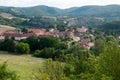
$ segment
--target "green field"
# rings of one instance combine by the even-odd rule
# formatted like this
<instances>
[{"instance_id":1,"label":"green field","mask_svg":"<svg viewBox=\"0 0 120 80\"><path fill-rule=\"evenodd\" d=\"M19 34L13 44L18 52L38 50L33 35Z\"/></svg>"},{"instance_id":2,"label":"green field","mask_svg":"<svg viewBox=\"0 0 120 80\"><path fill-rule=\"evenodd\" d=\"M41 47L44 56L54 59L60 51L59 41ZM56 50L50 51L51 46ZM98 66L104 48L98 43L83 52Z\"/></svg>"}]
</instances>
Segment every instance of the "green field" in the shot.
<instances>
[{"instance_id":1,"label":"green field","mask_svg":"<svg viewBox=\"0 0 120 80\"><path fill-rule=\"evenodd\" d=\"M9 69L13 71L13 70L16 71L16 72L20 78L20 80L32 80L33 76L32 74L34 74L37 70L37 69L41 67L43 62L44 62L44 60L40 58L36 58L29 55L15 55L9 54L6 52L0 52L0 63L2 63L6 61L7 61L8 67Z\"/></svg>"}]
</instances>

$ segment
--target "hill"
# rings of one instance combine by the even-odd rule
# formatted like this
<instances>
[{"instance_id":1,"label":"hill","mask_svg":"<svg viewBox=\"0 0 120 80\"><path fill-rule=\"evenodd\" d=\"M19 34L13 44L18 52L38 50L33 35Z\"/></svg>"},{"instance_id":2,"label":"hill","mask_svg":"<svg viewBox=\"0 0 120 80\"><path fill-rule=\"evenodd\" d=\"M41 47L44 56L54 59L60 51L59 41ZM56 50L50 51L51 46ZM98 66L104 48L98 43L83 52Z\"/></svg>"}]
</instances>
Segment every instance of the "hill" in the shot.
<instances>
[{"instance_id":1,"label":"hill","mask_svg":"<svg viewBox=\"0 0 120 80\"><path fill-rule=\"evenodd\" d=\"M66 12L68 13L64 13L67 15L74 16L76 15L77 16L85 16L98 17L120 17L119 15L120 13L120 5L108 5L106 6L86 6L80 7L72 11Z\"/></svg>"},{"instance_id":2,"label":"hill","mask_svg":"<svg viewBox=\"0 0 120 80\"><path fill-rule=\"evenodd\" d=\"M46 15L51 16L55 15L54 16L60 13L58 12L61 11L60 9L52 7L44 6L36 6L34 7L22 7L24 8L16 7L0 7L0 8L2 11L10 13L14 15L21 15L34 16L41 16Z\"/></svg>"},{"instance_id":3,"label":"hill","mask_svg":"<svg viewBox=\"0 0 120 80\"><path fill-rule=\"evenodd\" d=\"M1 10L5 12L11 13L15 15L19 15L34 16L62 16L60 15L65 16L86 16L101 17L120 17L120 5L115 5L99 6L90 6L76 7L65 9L60 9L58 8L45 6L41 5L42 6L27 7L2 7L1 5L0 10Z\"/></svg>"}]
</instances>

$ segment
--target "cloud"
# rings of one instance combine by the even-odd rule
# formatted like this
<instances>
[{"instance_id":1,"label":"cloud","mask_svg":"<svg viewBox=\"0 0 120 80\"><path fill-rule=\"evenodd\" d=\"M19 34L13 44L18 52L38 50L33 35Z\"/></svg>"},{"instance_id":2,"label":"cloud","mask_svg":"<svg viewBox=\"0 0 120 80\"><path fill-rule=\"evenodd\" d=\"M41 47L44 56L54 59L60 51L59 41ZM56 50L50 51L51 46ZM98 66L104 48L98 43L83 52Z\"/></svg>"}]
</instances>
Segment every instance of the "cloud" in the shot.
<instances>
[{"instance_id":1,"label":"cloud","mask_svg":"<svg viewBox=\"0 0 120 80\"><path fill-rule=\"evenodd\" d=\"M120 1L118 0L0 0L0 6L12 6L23 7L30 6L41 5L45 5L61 8L76 7L77 6L92 5L101 5L116 4L120 4Z\"/></svg>"}]
</instances>

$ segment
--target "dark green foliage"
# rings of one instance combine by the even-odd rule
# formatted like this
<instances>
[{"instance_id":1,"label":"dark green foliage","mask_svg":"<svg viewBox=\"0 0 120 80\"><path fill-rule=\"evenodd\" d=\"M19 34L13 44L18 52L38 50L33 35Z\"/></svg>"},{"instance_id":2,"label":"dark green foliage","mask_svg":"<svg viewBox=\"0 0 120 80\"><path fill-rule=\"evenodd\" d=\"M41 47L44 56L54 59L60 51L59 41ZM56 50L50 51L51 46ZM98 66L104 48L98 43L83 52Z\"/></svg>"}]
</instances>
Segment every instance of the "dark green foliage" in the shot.
<instances>
[{"instance_id":1,"label":"dark green foliage","mask_svg":"<svg viewBox=\"0 0 120 80\"><path fill-rule=\"evenodd\" d=\"M63 42L61 42L59 38L51 36L37 37L31 36L33 37L30 37L23 41L22 42L28 43L30 46L30 50L33 51L37 50L41 50L45 48L49 48L62 49L67 49L67 45Z\"/></svg>"},{"instance_id":2,"label":"dark green foliage","mask_svg":"<svg viewBox=\"0 0 120 80\"><path fill-rule=\"evenodd\" d=\"M97 56L104 51L105 47L105 40L99 39L98 38L95 42L95 44L91 49L92 52Z\"/></svg>"},{"instance_id":3,"label":"dark green foliage","mask_svg":"<svg viewBox=\"0 0 120 80\"><path fill-rule=\"evenodd\" d=\"M4 41L1 41L0 45L0 49L6 51L10 52L14 52L15 50L15 45L14 40L10 39L7 37L6 37Z\"/></svg>"},{"instance_id":4,"label":"dark green foliage","mask_svg":"<svg viewBox=\"0 0 120 80\"><path fill-rule=\"evenodd\" d=\"M0 64L0 80L19 80L18 77L15 72L9 71L7 67L8 66L6 62L2 63L4 64Z\"/></svg>"},{"instance_id":5,"label":"dark green foliage","mask_svg":"<svg viewBox=\"0 0 120 80\"><path fill-rule=\"evenodd\" d=\"M68 48L68 45L64 42L59 42L57 46L56 45L56 49L59 49L64 50Z\"/></svg>"},{"instance_id":6,"label":"dark green foliage","mask_svg":"<svg viewBox=\"0 0 120 80\"><path fill-rule=\"evenodd\" d=\"M28 43L30 47L31 52L32 51L36 51L35 50L39 49L39 43L38 45L39 41L38 37L35 37L33 36L28 38L24 41L22 41Z\"/></svg>"},{"instance_id":7,"label":"dark green foliage","mask_svg":"<svg viewBox=\"0 0 120 80\"><path fill-rule=\"evenodd\" d=\"M105 32L105 35L111 35L116 37L120 35L120 21L114 21L107 23L98 27L98 29L102 31L103 32Z\"/></svg>"},{"instance_id":8,"label":"dark green foliage","mask_svg":"<svg viewBox=\"0 0 120 80\"><path fill-rule=\"evenodd\" d=\"M40 37L40 42L38 43L43 45L38 46L41 48L39 49L44 49L46 47L52 47L56 45L52 39L48 39L51 37L46 38L48 37ZM51 44L51 42L52 42L52 43ZM55 44L52 44L53 43Z\"/></svg>"},{"instance_id":9,"label":"dark green foliage","mask_svg":"<svg viewBox=\"0 0 120 80\"><path fill-rule=\"evenodd\" d=\"M21 43L17 43L15 47L15 51L20 54L28 54L30 52L29 45L30 44L19 42Z\"/></svg>"},{"instance_id":10,"label":"dark green foliage","mask_svg":"<svg viewBox=\"0 0 120 80\"><path fill-rule=\"evenodd\" d=\"M24 33L28 33L28 29L24 27L25 28L23 28L20 30Z\"/></svg>"},{"instance_id":11,"label":"dark green foliage","mask_svg":"<svg viewBox=\"0 0 120 80\"><path fill-rule=\"evenodd\" d=\"M68 49L66 53L71 54L80 58L80 59L87 58L88 54L89 54L88 50L78 44L73 45L71 48Z\"/></svg>"},{"instance_id":12,"label":"dark green foliage","mask_svg":"<svg viewBox=\"0 0 120 80\"><path fill-rule=\"evenodd\" d=\"M44 48L43 50L39 51L38 50L35 52L35 56L46 58L54 58L55 54L55 49L53 48Z\"/></svg>"},{"instance_id":13,"label":"dark green foliage","mask_svg":"<svg viewBox=\"0 0 120 80\"><path fill-rule=\"evenodd\" d=\"M59 58L60 55L64 54L64 51L59 49L57 50L54 49L56 48L46 48L42 49L40 52L40 50L36 50L34 54L34 56L38 57L47 58L53 58L51 59Z\"/></svg>"},{"instance_id":14,"label":"dark green foliage","mask_svg":"<svg viewBox=\"0 0 120 80\"><path fill-rule=\"evenodd\" d=\"M46 36L48 37L40 37L39 40L40 40L39 43L39 48L40 50L45 48L48 47L46 48L52 47L57 48L57 47L59 43L59 38L50 36Z\"/></svg>"}]
</instances>

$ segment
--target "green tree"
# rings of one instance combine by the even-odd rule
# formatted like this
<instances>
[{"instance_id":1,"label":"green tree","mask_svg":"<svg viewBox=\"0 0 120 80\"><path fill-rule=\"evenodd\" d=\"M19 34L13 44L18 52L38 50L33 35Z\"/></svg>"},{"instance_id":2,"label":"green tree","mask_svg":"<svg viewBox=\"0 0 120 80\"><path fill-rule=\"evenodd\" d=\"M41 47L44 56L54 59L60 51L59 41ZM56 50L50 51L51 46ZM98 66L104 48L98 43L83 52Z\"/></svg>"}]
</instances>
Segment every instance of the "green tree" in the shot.
<instances>
[{"instance_id":1,"label":"green tree","mask_svg":"<svg viewBox=\"0 0 120 80\"><path fill-rule=\"evenodd\" d=\"M15 45L14 40L13 40L9 38L7 36L3 42L1 42L0 49L6 51L10 52L14 52L15 50Z\"/></svg>"},{"instance_id":2,"label":"green tree","mask_svg":"<svg viewBox=\"0 0 120 80\"><path fill-rule=\"evenodd\" d=\"M43 68L38 70L37 74L34 74L35 78L35 80L62 80L63 76L64 78L63 73L63 64L61 62L55 61L55 62L51 59L49 59L45 61L44 66Z\"/></svg>"},{"instance_id":3,"label":"green tree","mask_svg":"<svg viewBox=\"0 0 120 80\"><path fill-rule=\"evenodd\" d=\"M30 37L29 37L24 41L29 44L30 48L31 51L35 51L35 50L39 49L39 41L38 37L32 36ZM41 45L41 44L40 43L40 45Z\"/></svg>"},{"instance_id":4,"label":"green tree","mask_svg":"<svg viewBox=\"0 0 120 80\"><path fill-rule=\"evenodd\" d=\"M73 54L75 56L80 57L78 58L83 59L87 58L88 54L89 54L88 50L78 44L76 44L74 45L68 49L66 53Z\"/></svg>"},{"instance_id":5,"label":"green tree","mask_svg":"<svg viewBox=\"0 0 120 80\"><path fill-rule=\"evenodd\" d=\"M99 39L98 38L95 42L95 44L91 49L92 52L97 56L104 51L105 47L104 43L105 45L105 40Z\"/></svg>"},{"instance_id":6,"label":"green tree","mask_svg":"<svg viewBox=\"0 0 120 80\"><path fill-rule=\"evenodd\" d=\"M115 80L120 80L120 49L119 45L115 42L108 42L107 44L106 42L105 51L100 55L99 59L99 63L98 68L100 73L110 77L112 76L114 79Z\"/></svg>"},{"instance_id":7,"label":"green tree","mask_svg":"<svg viewBox=\"0 0 120 80\"><path fill-rule=\"evenodd\" d=\"M58 45L60 41L59 42L59 38L51 36L48 36L44 37L40 37L39 40L39 48L40 50L45 48L54 47L52 48L57 48Z\"/></svg>"},{"instance_id":8,"label":"green tree","mask_svg":"<svg viewBox=\"0 0 120 80\"><path fill-rule=\"evenodd\" d=\"M34 55L38 57L47 58L53 58L54 60L55 56L55 51L57 51L53 48L44 48L44 49L40 51L38 50L36 50Z\"/></svg>"},{"instance_id":9,"label":"green tree","mask_svg":"<svg viewBox=\"0 0 120 80\"><path fill-rule=\"evenodd\" d=\"M30 51L29 44L21 42L17 44L16 45L15 49L17 53L24 54L28 54Z\"/></svg>"}]
</instances>

